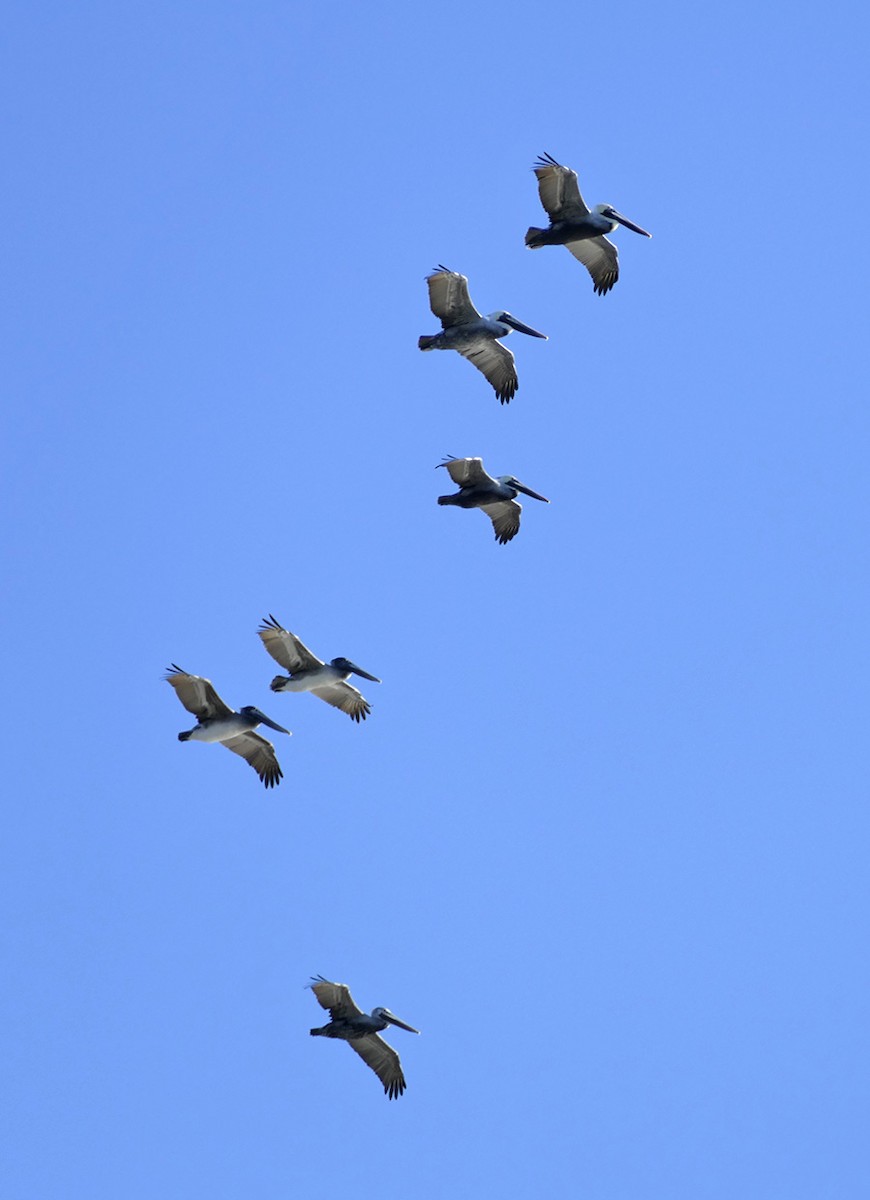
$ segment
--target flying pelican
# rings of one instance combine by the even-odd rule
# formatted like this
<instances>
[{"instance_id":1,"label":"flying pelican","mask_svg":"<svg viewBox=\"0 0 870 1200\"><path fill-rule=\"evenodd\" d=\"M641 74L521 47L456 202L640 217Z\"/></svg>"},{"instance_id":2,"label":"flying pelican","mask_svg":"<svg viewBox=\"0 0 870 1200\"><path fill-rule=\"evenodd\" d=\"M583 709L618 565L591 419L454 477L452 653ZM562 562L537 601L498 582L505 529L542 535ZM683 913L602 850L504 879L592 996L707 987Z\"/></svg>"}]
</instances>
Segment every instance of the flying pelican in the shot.
<instances>
[{"instance_id":1,"label":"flying pelican","mask_svg":"<svg viewBox=\"0 0 870 1200\"><path fill-rule=\"evenodd\" d=\"M513 354L497 341L515 330L547 341L547 336L524 324L502 309L482 317L469 298L467 277L440 266L427 277L431 311L441 320L443 332L432 336L424 335L418 339L419 350L455 349L482 372L491 384L502 404L510 401L519 387Z\"/></svg>"},{"instance_id":2,"label":"flying pelican","mask_svg":"<svg viewBox=\"0 0 870 1200\"><path fill-rule=\"evenodd\" d=\"M405 1091L406 1085L399 1057L395 1050L379 1037L378 1033L391 1024L419 1035L419 1031L399 1019L387 1008L375 1007L370 1015L362 1013L353 1000L347 985L328 981L321 976L316 976L309 985L322 1008L329 1010L330 1022L323 1027L310 1029L310 1035L345 1039L379 1078L389 1099L397 1098Z\"/></svg>"},{"instance_id":3,"label":"flying pelican","mask_svg":"<svg viewBox=\"0 0 870 1200\"><path fill-rule=\"evenodd\" d=\"M549 245L564 245L589 271L597 294L603 295L613 287L618 278L618 254L616 246L603 235L614 231L619 223L648 238L652 235L623 216L609 204L598 204L590 213L580 193L576 173L546 154L539 158L533 169L537 177L541 202L551 221L548 230L530 227L525 236L526 247L534 249Z\"/></svg>"},{"instance_id":4,"label":"flying pelican","mask_svg":"<svg viewBox=\"0 0 870 1200\"><path fill-rule=\"evenodd\" d=\"M371 709L369 704L357 689L345 682L352 673L376 683L382 681L342 656L325 663L315 656L295 635L284 629L272 614L262 621L258 633L266 650L279 664L292 673L288 676L276 676L271 683L271 689L276 692L311 692L331 705L345 712L358 723L369 715Z\"/></svg>"},{"instance_id":5,"label":"flying pelican","mask_svg":"<svg viewBox=\"0 0 870 1200\"><path fill-rule=\"evenodd\" d=\"M493 478L484 470L481 458L458 458L449 455L438 467L445 467L453 480L461 488L458 493L438 497L438 505L453 505L465 508L481 508L492 521L496 540L501 544L506 544L519 532L522 507L515 499L519 491L542 502L550 503L547 499L524 485L511 475L505 475Z\"/></svg>"},{"instance_id":6,"label":"flying pelican","mask_svg":"<svg viewBox=\"0 0 870 1200\"><path fill-rule=\"evenodd\" d=\"M197 717L197 725L192 729L178 734L179 741L193 740L209 743L218 742L247 761L267 788L276 786L283 776L272 743L252 731L262 723L275 730L292 736L290 731L275 723L254 706L245 706L236 712L223 702L208 679L187 673L173 663L164 678L173 686L182 705Z\"/></svg>"}]
</instances>

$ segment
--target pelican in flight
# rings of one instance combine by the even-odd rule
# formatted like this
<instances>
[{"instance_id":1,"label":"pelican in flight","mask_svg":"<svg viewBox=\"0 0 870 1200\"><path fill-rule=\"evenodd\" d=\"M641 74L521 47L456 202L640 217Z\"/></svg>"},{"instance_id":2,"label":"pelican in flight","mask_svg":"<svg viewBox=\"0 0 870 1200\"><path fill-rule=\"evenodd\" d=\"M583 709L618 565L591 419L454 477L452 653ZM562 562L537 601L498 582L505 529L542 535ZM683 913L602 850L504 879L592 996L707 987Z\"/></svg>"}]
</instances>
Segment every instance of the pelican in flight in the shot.
<instances>
[{"instance_id":1,"label":"pelican in flight","mask_svg":"<svg viewBox=\"0 0 870 1200\"><path fill-rule=\"evenodd\" d=\"M208 679L187 673L173 663L165 677L175 690L180 701L187 710L196 716L198 724L192 729L178 734L179 741L193 740L208 743L218 742L247 761L267 788L275 787L283 776L272 743L252 731L262 723L277 731L292 736L290 731L274 722L254 706L245 706L236 712L223 702Z\"/></svg>"},{"instance_id":2,"label":"pelican in flight","mask_svg":"<svg viewBox=\"0 0 870 1200\"><path fill-rule=\"evenodd\" d=\"M445 467L453 480L461 488L458 493L438 497L438 505L453 505L465 508L480 508L492 521L496 540L501 544L507 544L519 531L522 506L514 500L519 492L549 504L548 499L527 487L510 474L493 478L484 470L481 458L457 458L449 455L438 467Z\"/></svg>"},{"instance_id":3,"label":"pelican in flight","mask_svg":"<svg viewBox=\"0 0 870 1200\"><path fill-rule=\"evenodd\" d=\"M371 709L369 703L356 688L346 682L351 673L379 684L381 680L365 671L347 658L337 657L326 663L315 656L295 635L283 628L272 614L263 620L258 632L265 648L275 661L291 673L289 677L278 675L271 681L271 689L276 692L311 692L331 705L343 711L358 723L369 715Z\"/></svg>"},{"instance_id":4,"label":"pelican in flight","mask_svg":"<svg viewBox=\"0 0 870 1200\"><path fill-rule=\"evenodd\" d=\"M326 1026L310 1029L310 1035L346 1040L378 1077L383 1085L385 1093L391 1100L401 1095L407 1088L399 1057L395 1050L377 1035L390 1024L419 1035L418 1030L405 1023L384 1007L375 1007L370 1015L363 1013L354 1002L347 985L328 981L321 976L316 976L309 985L320 1005L330 1013L330 1021Z\"/></svg>"},{"instance_id":5,"label":"pelican in flight","mask_svg":"<svg viewBox=\"0 0 870 1200\"><path fill-rule=\"evenodd\" d=\"M514 330L547 341L547 336L524 324L503 309L483 316L478 312L469 298L467 277L440 266L427 277L431 311L441 320L443 332L432 336L424 335L418 339L419 350L456 350L482 372L493 387L502 404L510 401L519 387L513 354L498 341Z\"/></svg>"},{"instance_id":6,"label":"pelican in flight","mask_svg":"<svg viewBox=\"0 0 870 1200\"><path fill-rule=\"evenodd\" d=\"M525 245L533 250L548 245L564 245L587 269L592 278L595 293L603 295L613 287L618 278L618 249L604 234L613 232L620 224L648 238L652 235L622 215L610 204L599 204L590 212L580 194L576 172L560 164L547 153L539 158L533 169L537 177L541 202L550 219L549 229L530 227L525 236Z\"/></svg>"}]
</instances>

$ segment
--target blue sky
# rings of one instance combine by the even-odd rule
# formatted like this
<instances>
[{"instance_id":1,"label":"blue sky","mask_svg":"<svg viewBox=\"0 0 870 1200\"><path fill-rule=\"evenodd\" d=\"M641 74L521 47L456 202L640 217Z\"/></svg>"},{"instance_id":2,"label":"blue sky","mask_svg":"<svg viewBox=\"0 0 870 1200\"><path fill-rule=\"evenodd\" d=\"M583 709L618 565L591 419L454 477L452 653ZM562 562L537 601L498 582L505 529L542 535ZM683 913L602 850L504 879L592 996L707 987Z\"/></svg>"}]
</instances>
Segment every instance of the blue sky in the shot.
<instances>
[{"instance_id":1,"label":"blue sky","mask_svg":"<svg viewBox=\"0 0 870 1200\"><path fill-rule=\"evenodd\" d=\"M10 6L3 54L6 428L3 440L7 734L4 879L5 1198L282 1197L339 1191L351 1197L587 1196L596 1200L838 1200L867 1193L867 334L866 14L859 6L625 5L618 11L524 7L156 3ZM619 231L622 279L604 299L564 250L525 251L522 234L542 217L530 164L545 150L577 169L588 202L608 201L655 234L651 242ZM435 330L423 277L439 261L465 273L480 309L507 308L551 339L511 338L522 386L508 407L456 355L418 353L417 335ZM285 781L271 793L225 750L176 742L192 722L160 675L170 660L210 678L230 705L257 704L295 734L278 742ZM384 680L364 687L374 712L361 728L310 697L272 695L256 624L270 611L325 658L344 653ZM362 1007L385 1004L424 1033L389 1035L402 1056L409 1091L392 1105L348 1048L307 1036L322 1014L303 985L313 972L348 982ZM500 548L481 514L437 508L444 454L473 455L549 496L549 507L527 501L520 537Z\"/></svg>"}]
</instances>

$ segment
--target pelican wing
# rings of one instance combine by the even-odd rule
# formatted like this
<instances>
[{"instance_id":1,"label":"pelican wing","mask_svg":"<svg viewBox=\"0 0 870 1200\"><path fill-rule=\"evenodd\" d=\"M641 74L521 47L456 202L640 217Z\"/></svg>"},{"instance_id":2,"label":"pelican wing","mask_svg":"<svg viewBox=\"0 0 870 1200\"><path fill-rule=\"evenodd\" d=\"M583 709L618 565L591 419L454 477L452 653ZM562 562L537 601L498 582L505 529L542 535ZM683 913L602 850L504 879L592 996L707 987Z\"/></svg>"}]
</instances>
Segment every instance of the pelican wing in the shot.
<instances>
[{"instance_id":1,"label":"pelican wing","mask_svg":"<svg viewBox=\"0 0 870 1200\"><path fill-rule=\"evenodd\" d=\"M196 716L199 723L211 718L231 715L235 711L223 702L208 679L187 673L175 664L171 664L164 679L174 687L180 701L187 710Z\"/></svg>"},{"instance_id":2,"label":"pelican wing","mask_svg":"<svg viewBox=\"0 0 870 1200\"><path fill-rule=\"evenodd\" d=\"M522 506L513 499L480 506L482 510L492 521L496 539L501 544L507 544L519 531Z\"/></svg>"},{"instance_id":3,"label":"pelican wing","mask_svg":"<svg viewBox=\"0 0 870 1200\"><path fill-rule=\"evenodd\" d=\"M566 249L586 267L592 278L595 292L600 295L607 293L618 280L618 255L617 248L606 236L600 235L595 237L565 244Z\"/></svg>"},{"instance_id":4,"label":"pelican wing","mask_svg":"<svg viewBox=\"0 0 870 1200\"><path fill-rule=\"evenodd\" d=\"M576 172L560 164L549 155L544 154L539 158L533 169L538 181L539 194L541 202L552 222L568 219L575 219L587 216L589 212L580 192Z\"/></svg>"},{"instance_id":5,"label":"pelican wing","mask_svg":"<svg viewBox=\"0 0 870 1200\"><path fill-rule=\"evenodd\" d=\"M362 1012L354 1002L347 985L328 981L322 976L313 977L309 985L322 1008L329 1011L332 1020L351 1019L361 1016Z\"/></svg>"},{"instance_id":6,"label":"pelican wing","mask_svg":"<svg viewBox=\"0 0 870 1200\"><path fill-rule=\"evenodd\" d=\"M476 310L469 297L467 277L441 266L427 277L431 312L440 319L443 329L479 320L481 314Z\"/></svg>"},{"instance_id":7,"label":"pelican wing","mask_svg":"<svg viewBox=\"0 0 870 1200\"><path fill-rule=\"evenodd\" d=\"M326 685L309 689L312 693L333 706L347 713L354 721L359 722L366 719L371 710L370 705L356 688L345 681L336 681Z\"/></svg>"},{"instance_id":8,"label":"pelican wing","mask_svg":"<svg viewBox=\"0 0 870 1200\"><path fill-rule=\"evenodd\" d=\"M458 486L466 488L474 488L481 485L488 486L496 486L496 482L483 468L482 459L478 457L464 458L460 459L450 455L439 465L445 467L453 480Z\"/></svg>"},{"instance_id":9,"label":"pelican wing","mask_svg":"<svg viewBox=\"0 0 870 1200\"><path fill-rule=\"evenodd\" d=\"M514 357L508 349L492 338L481 338L480 340L464 344L456 347L460 354L471 362L476 368L482 372L493 387L502 404L509 402L516 392L518 383Z\"/></svg>"},{"instance_id":10,"label":"pelican wing","mask_svg":"<svg viewBox=\"0 0 870 1200\"><path fill-rule=\"evenodd\" d=\"M375 1073L383 1084L385 1093L391 1100L401 1095L406 1090L406 1082L402 1071L399 1054L377 1034L369 1034L361 1038L354 1038L348 1043Z\"/></svg>"},{"instance_id":11,"label":"pelican wing","mask_svg":"<svg viewBox=\"0 0 870 1200\"><path fill-rule=\"evenodd\" d=\"M270 788L276 786L284 775L278 763L274 746L268 740L254 732L249 731L222 741L223 746L244 758L255 771L265 787Z\"/></svg>"},{"instance_id":12,"label":"pelican wing","mask_svg":"<svg viewBox=\"0 0 870 1200\"><path fill-rule=\"evenodd\" d=\"M323 661L318 658L293 634L281 626L271 613L269 618L262 621L258 633L267 652L283 667L291 673L323 666Z\"/></svg>"}]
</instances>

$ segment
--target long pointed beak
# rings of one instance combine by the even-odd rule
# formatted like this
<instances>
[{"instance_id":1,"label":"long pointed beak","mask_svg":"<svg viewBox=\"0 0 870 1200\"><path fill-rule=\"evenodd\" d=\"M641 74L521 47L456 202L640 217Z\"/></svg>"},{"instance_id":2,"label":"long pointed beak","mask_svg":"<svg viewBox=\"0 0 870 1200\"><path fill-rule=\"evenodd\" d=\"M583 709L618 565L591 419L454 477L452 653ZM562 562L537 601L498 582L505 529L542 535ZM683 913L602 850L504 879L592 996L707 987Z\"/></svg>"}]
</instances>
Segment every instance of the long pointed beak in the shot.
<instances>
[{"instance_id":1,"label":"long pointed beak","mask_svg":"<svg viewBox=\"0 0 870 1200\"><path fill-rule=\"evenodd\" d=\"M354 664L350 664L352 672L358 676L374 682L381 683L382 681L378 678L362 669Z\"/></svg>"},{"instance_id":2,"label":"long pointed beak","mask_svg":"<svg viewBox=\"0 0 870 1200\"><path fill-rule=\"evenodd\" d=\"M261 723L264 724L274 730L292 736L292 732L276 723L269 718L264 714L258 710Z\"/></svg>"},{"instance_id":3,"label":"long pointed beak","mask_svg":"<svg viewBox=\"0 0 870 1200\"><path fill-rule=\"evenodd\" d=\"M544 502L549 503L548 499L542 495L523 485L516 481L515 481L514 486L521 492L537 500Z\"/></svg>"},{"instance_id":4,"label":"long pointed beak","mask_svg":"<svg viewBox=\"0 0 870 1200\"><path fill-rule=\"evenodd\" d=\"M501 319L515 330L528 335L548 341L548 336L523 323L508 313L504 313Z\"/></svg>"},{"instance_id":5,"label":"long pointed beak","mask_svg":"<svg viewBox=\"0 0 870 1200\"><path fill-rule=\"evenodd\" d=\"M611 218L631 230L641 235L651 238L652 234L623 216L615 210L612 210L610 214Z\"/></svg>"},{"instance_id":6,"label":"long pointed beak","mask_svg":"<svg viewBox=\"0 0 870 1200\"><path fill-rule=\"evenodd\" d=\"M412 1033L419 1034L420 1031L407 1024L388 1011L384 1011L383 1016L388 1022Z\"/></svg>"}]
</instances>

